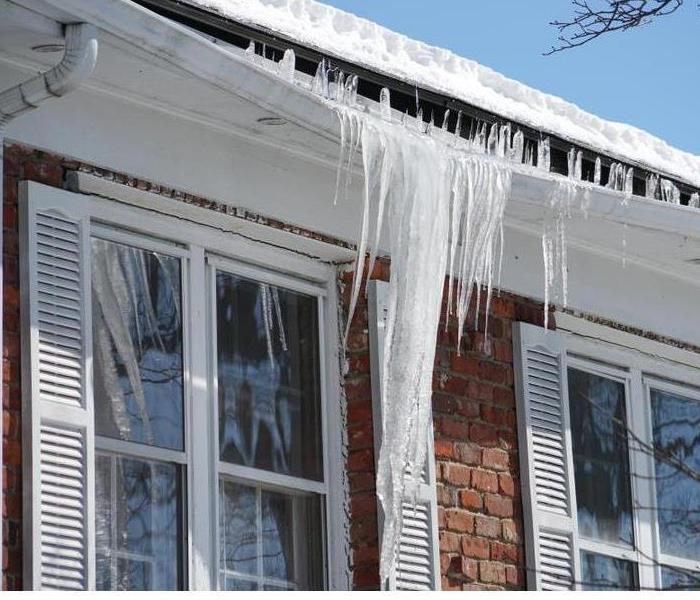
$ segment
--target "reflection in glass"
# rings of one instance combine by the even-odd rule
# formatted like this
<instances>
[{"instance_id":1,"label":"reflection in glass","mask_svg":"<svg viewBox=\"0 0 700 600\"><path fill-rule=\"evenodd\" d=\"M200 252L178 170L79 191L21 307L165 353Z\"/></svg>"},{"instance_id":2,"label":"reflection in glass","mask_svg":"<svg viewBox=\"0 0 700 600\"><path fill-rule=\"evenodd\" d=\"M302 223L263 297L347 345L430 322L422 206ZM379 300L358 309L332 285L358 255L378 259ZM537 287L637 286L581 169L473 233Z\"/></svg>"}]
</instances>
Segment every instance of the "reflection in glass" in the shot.
<instances>
[{"instance_id":1,"label":"reflection in glass","mask_svg":"<svg viewBox=\"0 0 700 600\"><path fill-rule=\"evenodd\" d=\"M316 480L322 479L322 466L317 309L317 298L256 282L218 271L216 278L217 322L217 350L220 456L223 461Z\"/></svg>"},{"instance_id":2,"label":"reflection in glass","mask_svg":"<svg viewBox=\"0 0 700 600\"><path fill-rule=\"evenodd\" d=\"M96 578L98 590L177 590L181 585L182 578L181 519L181 497L180 470L178 466L165 463L124 458L116 455L98 454L96 462Z\"/></svg>"},{"instance_id":3,"label":"reflection in glass","mask_svg":"<svg viewBox=\"0 0 700 600\"><path fill-rule=\"evenodd\" d=\"M92 289L95 423L98 435L175 449L183 450L183 369L180 259L100 239L92 238Z\"/></svg>"},{"instance_id":4,"label":"reflection in glass","mask_svg":"<svg viewBox=\"0 0 700 600\"><path fill-rule=\"evenodd\" d=\"M656 502L661 551L666 554L700 561L700 481L691 475L700 473L700 401L695 400L664 391L651 389L651 398L655 467Z\"/></svg>"},{"instance_id":5,"label":"reflection in glass","mask_svg":"<svg viewBox=\"0 0 700 600\"><path fill-rule=\"evenodd\" d=\"M569 368L568 374L571 426L579 533L586 538L633 547L633 531L629 458L626 433L625 388L622 383L575 369Z\"/></svg>"},{"instance_id":6,"label":"reflection in glass","mask_svg":"<svg viewBox=\"0 0 700 600\"><path fill-rule=\"evenodd\" d=\"M670 567L662 567L661 571L662 577L662 590L700 590L700 572L693 572Z\"/></svg>"},{"instance_id":7,"label":"reflection in glass","mask_svg":"<svg viewBox=\"0 0 700 600\"><path fill-rule=\"evenodd\" d=\"M219 489L220 575L220 585L222 589L291 589L306 590L323 589L323 520L321 499L318 495L297 493L289 494L264 489L221 479Z\"/></svg>"},{"instance_id":8,"label":"reflection in glass","mask_svg":"<svg viewBox=\"0 0 700 600\"><path fill-rule=\"evenodd\" d=\"M581 587L585 590L638 590L637 568L636 563L589 552L581 551L582 583Z\"/></svg>"}]
</instances>

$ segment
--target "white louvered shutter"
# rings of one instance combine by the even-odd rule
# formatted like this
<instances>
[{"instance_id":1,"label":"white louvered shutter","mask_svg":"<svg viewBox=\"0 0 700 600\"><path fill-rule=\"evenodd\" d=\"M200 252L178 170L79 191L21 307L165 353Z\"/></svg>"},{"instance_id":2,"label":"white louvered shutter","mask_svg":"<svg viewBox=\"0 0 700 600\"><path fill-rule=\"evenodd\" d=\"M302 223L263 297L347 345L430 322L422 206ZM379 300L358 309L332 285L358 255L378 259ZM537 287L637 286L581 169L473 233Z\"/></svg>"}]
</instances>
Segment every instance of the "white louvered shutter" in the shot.
<instances>
[{"instance_id":1,"label":"white louvered shutter","mask_svg":"<svg viewBox=\"0 0 700 600\"><path fill-rule=\"evenodd\" d=\"M431 432L426 464L415 492L415 505L411 499L413 490L407 487L406 492L407 501L403 503L403 524L401 529L397 568L389 582L389 590L415 590L424 591L440 589L440 572L437 518L437 504L435 480L435 460ZM387 307L388 283L371 280L369 284L369 317L374 434L375 448L377 452L381 443L382 427L382 409L381 390L384 335ZM382 521L381 508L378 507L380 529L379 536L381 540L381 525ZM413 482L408 477L406 482ZM374 456L378 459L378 451Z\"/></svg>"},{"instance_id":2,"label":"white louvered shutter","mask_svg":"<svg viewBox=\"0 0 700 600\"><path fill-rule=\"evenodd\" d=\"M569 421L568 389L564 346L561 334L528 324L516 323L514 327L514 348L516 359L516 384L520 463L526 544L526 560L528 571L528 588L539 590L565 590L574 588L576 581L580 581L580 566L577 539L576 502L574 490L572 449Z\"/></svg>"},{"instance_id":3,"label":"white louvered shutter","mask_svg":"<svg viewBox=\"0 0 700 600\"><path fill-rule=\"evenodd\" d=\"M90 391L90 352L89 249L88 221L71 203L69 208L63 201L67 193L31 183L23 183L24 201L22 205L22 255L25 259L22 272L23 326L23 401L25 485L25 584L33 589L78 590L93 588L93 474L94 454L92 397Z\"/></svg>"}]
</instances>

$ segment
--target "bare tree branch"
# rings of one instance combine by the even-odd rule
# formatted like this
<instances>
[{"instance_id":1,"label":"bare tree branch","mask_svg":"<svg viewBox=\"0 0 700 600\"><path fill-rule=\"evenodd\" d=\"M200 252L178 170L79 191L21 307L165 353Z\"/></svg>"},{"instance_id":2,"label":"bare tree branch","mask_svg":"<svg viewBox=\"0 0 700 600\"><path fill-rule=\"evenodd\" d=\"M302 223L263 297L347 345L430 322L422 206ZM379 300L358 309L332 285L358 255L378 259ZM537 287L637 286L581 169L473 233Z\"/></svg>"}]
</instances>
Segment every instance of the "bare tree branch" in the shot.
<instances>
[{"instance_id":1,"label":"bare tree branch","mask_svg":"<svg viewBox=\"0 0 700 600\"><path fill-rule=\"evenodd\" d=\"M650 23L656 18L668 15L674 12L683 5L684 0L572 0L575 15L568 21L554 21L550 23L558 29L559 33L558 40L559 44L552 47L545 55L580 46L610 32L626 30Z\"/></svg>"}]
</instances>

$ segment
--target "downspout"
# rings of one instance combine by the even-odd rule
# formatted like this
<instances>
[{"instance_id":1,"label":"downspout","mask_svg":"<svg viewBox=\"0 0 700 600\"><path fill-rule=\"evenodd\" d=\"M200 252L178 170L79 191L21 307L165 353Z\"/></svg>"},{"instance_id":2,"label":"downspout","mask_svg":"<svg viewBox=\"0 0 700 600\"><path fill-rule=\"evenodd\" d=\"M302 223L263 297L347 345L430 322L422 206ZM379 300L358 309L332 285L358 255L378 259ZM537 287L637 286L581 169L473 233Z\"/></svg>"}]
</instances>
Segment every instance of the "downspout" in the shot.
<instances>
[{"instance_id":1,"label":"downspout","mask_svg":"<svg viewBox=\"0 0 700 600\"><path fill-rule=\"evenodd\" d=\"M4 129L10 121L36 108L42 103L52 98L64 96L77 88L92 72L96 64L98 47L96 27L92 24L76 23L66 25L64 34L65 46L63 57L59 64L47 71L0 93L0 187L0 198L4 198ZM3 261L0 261L0 348L4 348L3 342L4 336ZM0 254L4 259L3 214L0 210ZM0 466L4 467L2 452L2 444L0 444ZM3 489L0 483L0 506L3 505ZM0 542L0 564L2 564L3 547ZM0 398L4 407L4 399L0 391ZM0 377L4 366L0 365Z\"/></svg>"}]
</instances>

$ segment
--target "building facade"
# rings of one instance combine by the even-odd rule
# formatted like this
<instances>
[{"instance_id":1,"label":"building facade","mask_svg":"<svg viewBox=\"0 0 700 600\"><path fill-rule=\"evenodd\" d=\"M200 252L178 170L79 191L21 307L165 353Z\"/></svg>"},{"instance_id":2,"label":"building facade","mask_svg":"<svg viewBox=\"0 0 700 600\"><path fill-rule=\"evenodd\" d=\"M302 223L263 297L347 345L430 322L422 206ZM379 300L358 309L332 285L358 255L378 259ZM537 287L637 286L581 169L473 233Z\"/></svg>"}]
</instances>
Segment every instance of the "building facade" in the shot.
<instances>
[{"instance_id":1,"label":"building facade","mask_svg":"<svg viewBox=\"0 0 700 600\"><path fill-rule=\"evenodd\" d=\"M313 94L309 69L320 48L269 29L264 10L257 24L196 3L58 0L0 2L0 90L10 89L58 63L67 41L65 24L90 23L97 39L96 63L76 86L5 119L3 155L3 546L3 589L380 589L379 550L383 519L375 491L381 433L383 324L392 258L384 251L350 312L362 198L362 175L353 173L347 196L334 204L339 136L337 116ZM675 182L679 203L597 186L567 218L569 289L568 307L552 308L544 304L541 225L554 180L549 176L515 174L505 219L501 288L472 306L461 343L444 294L433 376L431 449L414 494L404 502L397 568L386 586L402 589L694 588L700 579L700 546L695 533L700 457L694 424L700 419L700 330L696 318L700 212L693 206L698 182L653 164L640 166L631 158L637 172ZM369 107L380 88L402 82L340 56L336 64L360 74L358 90ZM281 77L282 50L295 44L297 85ZM435 90L419 90L425 106L450 105ZM551 172L560 174L561 151L552 132ZM580 146L594 182L595 148ZM394 92L392 109L408 101Z\"/></svg>"}]
</instances>

